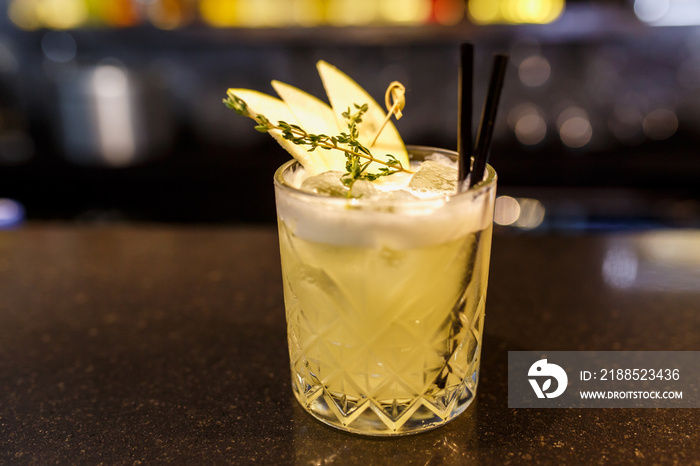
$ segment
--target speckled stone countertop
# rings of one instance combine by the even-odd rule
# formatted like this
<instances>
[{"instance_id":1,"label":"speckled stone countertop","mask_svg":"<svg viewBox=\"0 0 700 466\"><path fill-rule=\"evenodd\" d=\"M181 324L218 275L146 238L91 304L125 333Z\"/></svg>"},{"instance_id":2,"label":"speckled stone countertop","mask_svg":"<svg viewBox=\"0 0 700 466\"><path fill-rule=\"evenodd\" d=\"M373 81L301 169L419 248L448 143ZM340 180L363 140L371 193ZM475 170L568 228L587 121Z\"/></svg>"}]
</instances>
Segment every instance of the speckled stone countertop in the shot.
<instances>
[{"instance_id":1,"label":"speckled stone countertop","mask_svg":"<svg viewBox=\"0 0 700 466\"><path fill-rule=\"evenodd\" d=\"M534 235L512 236L495 233L480 385L476 401L462 416L444 427L419 435L390 439L365 438L343 433L319 423L297 406L290 387L276 231L272 228L129 226L82 226L46 223L0 233L0 464L141 464L163 462L182 464L464 464L476 461L489 464L700 464L700 409L508 409L507 404L507 350L700 350L700 231L676 231L580 236Z\"/></svg>"}]
</instances>

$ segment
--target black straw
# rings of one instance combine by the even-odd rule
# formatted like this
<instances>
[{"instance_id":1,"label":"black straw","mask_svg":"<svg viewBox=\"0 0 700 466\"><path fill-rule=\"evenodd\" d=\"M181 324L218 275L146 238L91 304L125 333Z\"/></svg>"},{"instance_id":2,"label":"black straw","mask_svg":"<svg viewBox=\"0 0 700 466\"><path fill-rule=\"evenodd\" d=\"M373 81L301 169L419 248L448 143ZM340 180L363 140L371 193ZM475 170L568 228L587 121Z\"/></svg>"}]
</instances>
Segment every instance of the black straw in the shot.
<instances>
[{"instance_id":1,"label":"black straw","mask_svg":"<svg viewBox=\"0 0 700 466\"><path fill-rule=\"evenodd\" d=\"M458 84L458 100L459 104L458 113L458 180L460 186L469 174L471 169L471 161L473 150L472 133L473 87L474 46L470 43L462 43L460 49L460 60Z\"/></svg>"},{"instance_id":2,"label":"black straw","mask_svg":"<svg viewBox=\"0 0 700 466\"><path fill-rule=\"evenodd\" d=\"M484 171L488 161L489 153L496 117L500 96L504 81L508 59L508 55L498 54L494 56L489 85L477 136L476 147L474 153L474 162L469 185L472 187L483 179Z\"/></svg>"}]
</instances>

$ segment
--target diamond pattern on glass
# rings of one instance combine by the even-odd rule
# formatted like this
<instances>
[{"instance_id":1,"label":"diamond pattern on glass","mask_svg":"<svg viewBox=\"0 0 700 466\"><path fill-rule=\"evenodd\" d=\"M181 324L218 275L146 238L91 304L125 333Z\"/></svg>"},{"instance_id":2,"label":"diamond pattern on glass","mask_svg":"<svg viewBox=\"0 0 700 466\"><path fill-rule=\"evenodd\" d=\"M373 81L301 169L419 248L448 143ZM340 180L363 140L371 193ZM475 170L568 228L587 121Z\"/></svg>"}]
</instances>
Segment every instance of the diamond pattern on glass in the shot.
<instances>
[{"instance_id":1,"label":"diamond pattern on glass","mask_svg":"<svg viewBox=\"0 0 700 466\"><path fill-rule=\"evenodd\" d=\"M361 292L347 285L343 270L315 267L319 255L334 253L312 244L305 244L281 229L280 241L285 253L283 259L285 301L287 312L289 349L295 396L308 411L324 422L358 432L380 434L399 433L418 430L441 424L462 412L474 398L477 386L485 302L485 275L479 272L465 277L466 264L479 268L483 253L472 254L478 239L472 235L461 243L428 253L452 273L435 268L424 270L416 286L458 291L454 294L440 293L427 297L416 294L393 295L392 287L385 284L363 283ZM386 250L381 254L390 258L387 267L401 266L404 259L402 253ZM358 264L374 271L383 264ZM396 286L406 289L410 284L402 282ZM340 255L338 261L354 260ZM323 263L330 263L327 257L323 257Z\"/></svg>"}]
</instances>

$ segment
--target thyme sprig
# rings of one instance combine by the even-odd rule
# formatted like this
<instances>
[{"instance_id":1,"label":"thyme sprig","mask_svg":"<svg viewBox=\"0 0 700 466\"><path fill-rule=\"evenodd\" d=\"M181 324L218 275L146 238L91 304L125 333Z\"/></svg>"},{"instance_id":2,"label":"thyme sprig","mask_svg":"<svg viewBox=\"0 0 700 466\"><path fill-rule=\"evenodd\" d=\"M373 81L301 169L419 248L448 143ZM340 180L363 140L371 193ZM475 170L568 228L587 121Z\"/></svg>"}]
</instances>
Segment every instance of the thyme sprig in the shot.
<instances>
[{"instance_id":1,"label":"thyme sprig","mask_svg":"<svg viewBox=\"0 0 700 466\"><path fill-rule=\"evenodd\" d=\"M373 157L369 149L363 145L358 141L359 135L359 131L357 125L362 122L362 115L367 112L368 108L367 104L360 105L354 104L356 111L353 115L350 108L341 115L347 120L349 133L341 132L337 138L337 142L346 144L350 147L352 152L346 152L346 172L341 179L346 186L351 187L355 181L360 180L374 181L380 177L390 175L399 171L405 171L398 160L392 154L387 154L388 160L384 161L380 161ZM371 173L367 172L368 166L374 161L386 166L380 167L378 173ZM361 158L368 159L362 162Z\"/></svg>"},{"instance_id":2,"label":"thyme sprig","mask_svg":"<svg viewBox=\"0 0 700 466\"><path fill-rule=\"evenodd\" d=\"M341 132L336 136L309 133L298 125L280 121L273 123L263 115L259 114L253 115L244 101L230 92L223 102L229 108L241 115L251 118L257 123L255 130L262 132L268 132L272 130L280 130L283 138L295 144L308 146L310 152L319 148L325 150L337 150L343 152L346 158L346 172L340 180L350 189L356 180L362 180L373 181L383 176L387 176L399 172L411 172L406 168L392 154L387 154L387 161L375 158L369 149L359 142L359 135L358 124L362 122L362 117L368 110L368 104L359 105L354 103L356 112L352 113L350 108L341 115L347 120L348 132ZM377 172L367 172L368 168L373 161L381 165Z\"/></svg>"}]
</instances>

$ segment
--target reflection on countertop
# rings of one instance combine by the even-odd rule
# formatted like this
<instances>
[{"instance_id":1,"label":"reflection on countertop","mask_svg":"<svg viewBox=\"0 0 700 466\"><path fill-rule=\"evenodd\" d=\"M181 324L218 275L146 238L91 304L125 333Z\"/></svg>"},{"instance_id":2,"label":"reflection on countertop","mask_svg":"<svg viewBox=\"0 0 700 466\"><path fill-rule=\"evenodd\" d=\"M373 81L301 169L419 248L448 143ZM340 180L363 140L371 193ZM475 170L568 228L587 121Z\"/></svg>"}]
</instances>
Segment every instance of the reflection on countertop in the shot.
<instances>
[{"instance_id":1,"label":"reflection on countertop","mask_svg":"<svg viewBox=\"0 0 700 466\"><path fill-rule=\"evenodd\" d=\"M633 288L650 291L654 290L680 293L684 292L694 294L700 289L700 237L697 232L688 230L671 233L667 231L652 231L638 237L621 239L613 238L608 241L607 247L602 266L603 277L606 283L616 288L625 289Z\"/></svg>"}]
</instances>

